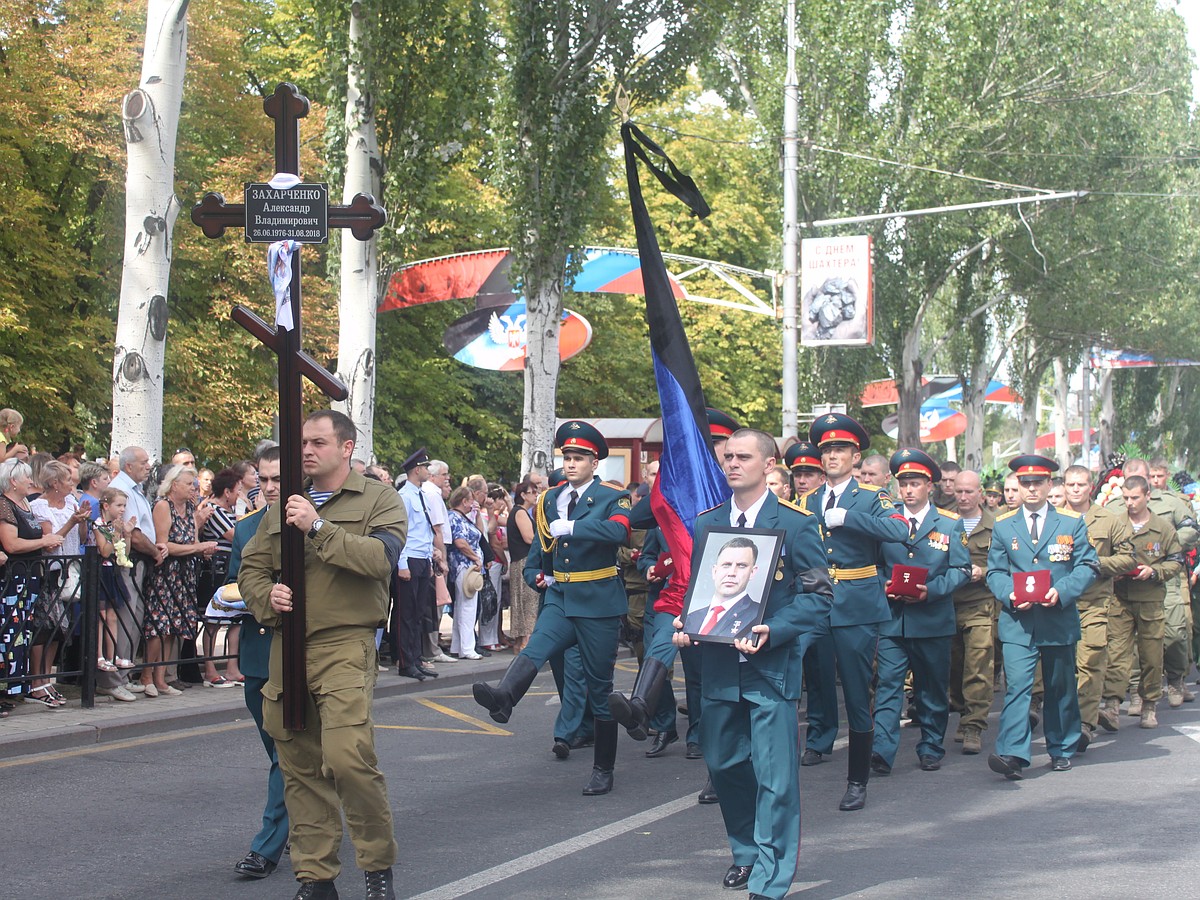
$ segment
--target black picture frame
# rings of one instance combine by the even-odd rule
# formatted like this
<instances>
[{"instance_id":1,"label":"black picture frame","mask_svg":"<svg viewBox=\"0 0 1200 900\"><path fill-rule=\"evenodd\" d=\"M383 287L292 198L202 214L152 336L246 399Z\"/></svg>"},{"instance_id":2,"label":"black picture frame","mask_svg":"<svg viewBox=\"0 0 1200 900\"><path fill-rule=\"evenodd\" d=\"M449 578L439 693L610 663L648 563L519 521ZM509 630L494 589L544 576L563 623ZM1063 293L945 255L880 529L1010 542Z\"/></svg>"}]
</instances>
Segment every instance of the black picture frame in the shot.
<instances>
[{"instance_id":1,"label":"black picture frame","mask_svg":"<svg viewBox=\"0 0 1200 900\"><path fill-rule=\"evenodd\" d=\"M783 530L746 528L718 527L708 529L693 549L693 558L698 560L693 569L695 576L690 580L684 603L684 631L695 642L731 645L737 639L751 639L753 627L762 622L771 588L777 578L781 578L780 558L786 534ZM744 578L732 570L719 594L717 568L719 564L738 568L737 553L750 554L748 576L745 565L740 567ZM706 634L700 633L719 600L729 601Z\"/></svg>"}]
</instances>

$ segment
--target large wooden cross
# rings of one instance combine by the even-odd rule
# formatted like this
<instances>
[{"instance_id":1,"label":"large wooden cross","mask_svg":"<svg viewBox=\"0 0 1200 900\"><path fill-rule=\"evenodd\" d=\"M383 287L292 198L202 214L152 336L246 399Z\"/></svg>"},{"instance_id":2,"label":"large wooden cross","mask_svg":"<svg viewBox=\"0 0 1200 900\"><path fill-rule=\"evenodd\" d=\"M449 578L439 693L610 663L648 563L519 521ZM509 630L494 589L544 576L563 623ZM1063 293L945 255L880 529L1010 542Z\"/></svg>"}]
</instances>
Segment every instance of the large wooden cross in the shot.
<instances>
[{"instance_id":1,"label":"large wooden cross","mask_svg":"<svg viewBox=\"0 0 1200 900\"><path fill-rule=\"evenodd\" d=\"M242 304L233 309L232 318L278 355L279 426L281 445L281 505L288 497L302 492L301 427L303 420L301 378L306 377L333 400L345 400L349 389L302 349L300 253L293 250L290 298L294 328L273 327ZM292 589L293 611L284 615L283 674L284 725L290 730L304 730L307 692L305 653L305 607L304 534L298 527L282 527L282 582ZM299 120L309 114L310 102L292 83L280 83L272 95L264 99L264 113L275 121L275 171L299 176ZM358 193L349 205L328 207L328 226L348 229L356 239L366 241L387 221L386 213L369 194ZM209 192L192 208L191 219L210 238L221 238L226 228L247 228L246 205L226 203L221 193Z\"/></svg>"}]
</instances>

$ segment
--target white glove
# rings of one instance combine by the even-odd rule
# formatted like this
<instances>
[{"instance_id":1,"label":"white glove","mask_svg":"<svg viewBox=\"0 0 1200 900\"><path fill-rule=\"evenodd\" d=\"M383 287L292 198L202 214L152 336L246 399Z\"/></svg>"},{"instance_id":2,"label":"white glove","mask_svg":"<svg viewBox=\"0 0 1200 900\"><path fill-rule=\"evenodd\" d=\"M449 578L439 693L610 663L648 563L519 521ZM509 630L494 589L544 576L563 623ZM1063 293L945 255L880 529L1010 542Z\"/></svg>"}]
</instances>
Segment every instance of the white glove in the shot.
<instances>
[{"instance_id":1,"label":"white glove","mask_svg":"<svg viewBox=\"0 0 1200 900\"><path fill-rule=\"evenodd\" d=\"M542 574L539 579L542 588L546 588L551 587L555 582L553 575L546 575Z\"/></svg>"},{"instance_id":2,"label":"white glove","mask_svg":"<svg viewBox=\"0 0 1200 900\"><path fill-rule=\"evenodd\" d=\"M831 529L841 527L844 523L846 515L846 510L838 507L835 507L824 512L824 520L827 527Z\"/></svg>"},{"instance_id":3,"label":"white glove","mask_svg":"<svg viewBox=\"0 0 1200 900\"><path fill-rule=\"evenodd\" d=\"M567 535L571 535L573 532L574 521L567 519L557 519L550 523L549 529L552 537L561 537Z\"/></svg>"}]
</instances>

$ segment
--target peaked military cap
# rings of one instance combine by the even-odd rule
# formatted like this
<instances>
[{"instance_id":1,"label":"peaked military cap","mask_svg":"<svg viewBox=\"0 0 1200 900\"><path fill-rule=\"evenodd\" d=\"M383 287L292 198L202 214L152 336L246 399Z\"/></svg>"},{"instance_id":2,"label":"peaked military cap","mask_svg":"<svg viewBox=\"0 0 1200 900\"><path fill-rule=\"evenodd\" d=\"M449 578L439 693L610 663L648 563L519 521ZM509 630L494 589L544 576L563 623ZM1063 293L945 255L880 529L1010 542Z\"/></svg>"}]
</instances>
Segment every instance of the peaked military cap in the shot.
<instances>
[{"instance_id":1,"label":"peaked military cap","mask_svg":"<svg viewBox=\"0 0 1200 900\"><path fill-rule=\"evenodd\" d=\"M1009 467L1017 476L1048 477L1060 468L1057 462L1044 456L1033 454L1027 454L1016 457L1010 461Z\"/></svg>"},{"instance_id":2,"label":"peaked military cap","mask_svg":"<svg viewBox=\"0 0 1200 900\"><path fill-rule=\"evenodd\" d=\"M407 458L403 461L402 467L405 472L409 472L419 466L428 464L430 460L425 447L421 447Z\"/></svg>"},{"instance_id":3,"label":"peaked military cap","mask_svg":"<svg viewBox=\"0 0 1200 900\"><path fill-rule=\"evenodd\" d=\"M869 449L870 441L866 430L852 417L839 413L830 413L816 418L810 427L809 441L820 448L832 443L846 443L855 446L861 451Z\"/></svg>"},{"instance_id":4,"label":"peaked military cap","mask_svg":"<svg viewBox=\"0 0 1200 900\"><path fill-rule=\"evenodd\" d=\"M564 471L561 467L552 470L548 476L548 487L551 488L559 486L567 481Z\"/></svg>"},{"instance_id":5,"label":"peaked military cap","mask_svg":"<svg viewBox=\"0 0 1200 900\"><path fill-rule=\"evenodd\" d=\"M819 449L808 441L798 441L788 448L785 454L785 462L789 469L793 470L805 468L811 468L819 470L823 470Z\"/></svg>"},{"instance_id":6,"label":"peaked military cap","mask_svg":"<svg viewBox=\"0 0 1200 900\"><path fill-rule=\"evenodd\" d=\"M608 455L608 447L605 439L597 429L589 423L578 420L568 420L559 427L555 436L555 445L562 450L573 449L589 453L595 456L597 460L604 460Z\"/></svg>"},{"instance_id":7,"label":"peaked military cap","mask_svg":"<svg viewBox=\"0 0 1200 900\"><path fill-rule=\"evenodd\" d=\"M922 450L913 448L903 448L896 451L892 456L889 462L889 467L892 474L897 477L908 474L915 474L924 476L935 482L940 481L942 476L940 468L934 459Z\"/></svg>"},{"instance_id":8,"label":"peaked military cap","mask_svg":"<svg viewBox=\"0 0 1200 900\"><path fill-rule=\"evenodd\" d=\"M711 439L716 440L726 439L742 426L731 417L718 409L706 406L706 412L708 420Z\"/></svg>"}]
</instances>

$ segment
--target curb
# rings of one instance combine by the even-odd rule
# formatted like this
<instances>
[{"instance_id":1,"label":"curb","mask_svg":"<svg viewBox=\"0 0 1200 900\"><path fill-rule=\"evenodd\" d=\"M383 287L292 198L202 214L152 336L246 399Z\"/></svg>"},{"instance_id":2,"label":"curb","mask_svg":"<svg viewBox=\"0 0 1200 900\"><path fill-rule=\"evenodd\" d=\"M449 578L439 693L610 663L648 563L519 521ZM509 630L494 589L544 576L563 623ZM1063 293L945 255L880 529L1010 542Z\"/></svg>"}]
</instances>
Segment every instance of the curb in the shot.
<instances>
[{"instance_id":1,"label":"curb","mask_svg":"<svg viewBox=\"0 0 1200 900\"><path fill-rule=\"evenodd\" d=\"M0 724L0 756L7 759L39 753L68 750L117 742L129 739L250 720L239 690L233 697L200 709L160 706L145 713L112 721L101 721L96 724L75 722L35 733L4 735L4 726ZM443 664L439 667L439 678L419 682L393 674L378 681L374 694L376 700L426 692L446 687L453 687L488 679L503 672L514 657L505 652L455 671L463 663ZM99 705L87 715L102 713L104 707ZM44 714L70 716L70 712ZM143 697L137 703L147 702ZM73 709L76 714L84 711Z\"/></svg>"}]
</instances>

